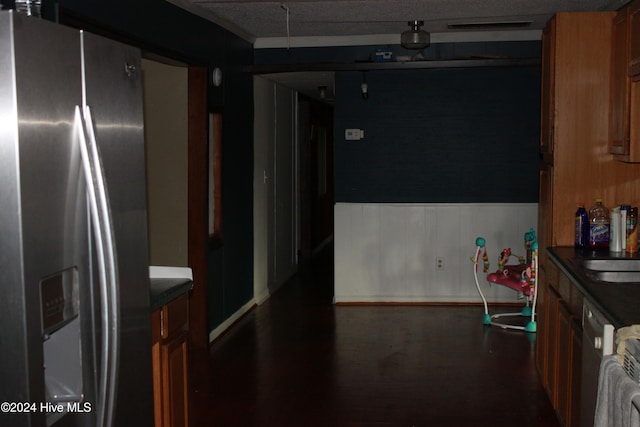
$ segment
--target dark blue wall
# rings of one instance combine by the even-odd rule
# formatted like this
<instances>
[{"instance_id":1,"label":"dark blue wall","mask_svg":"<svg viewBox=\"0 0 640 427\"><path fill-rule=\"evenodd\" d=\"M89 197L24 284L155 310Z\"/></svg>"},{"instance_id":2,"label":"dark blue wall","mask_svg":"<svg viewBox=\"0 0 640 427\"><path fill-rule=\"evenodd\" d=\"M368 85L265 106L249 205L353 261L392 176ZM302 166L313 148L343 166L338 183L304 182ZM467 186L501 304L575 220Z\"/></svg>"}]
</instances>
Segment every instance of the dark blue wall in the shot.
<instances>
[{"instance_id":1,"label":"dark blue wall","mask_svg":"<svg viewBox=\"0 0 640 427\"><path fill-rule=\"evenodd\" d=\"M377 50L391 51L394 58L401 56L413 57L419 52L415 50L408 50L398 45L373 45L369 46L357 46L298 48L285 49L281 48L261 49L255 49L255 64L287 64L320 62L325 63L335 62L340 63L369 62L375 59ZM420 52L426 60L438 60L467 59L477 57L508 58L539 58L541 51L540 41L522 41L500 42L490 41L492 42L450 42L433 44Z\"/></svg>"},{"instance_id":2,"label":"dark blue wall","mask_svg":"<svg viewBox=\"0 0 640 427\"><path fill-rule=\"evenodd\" d=\"M339 202L518 202L538 202L538 156L540 97L540 67L533 67L435 69L384 71L366 71L366 78L369 88L369 100L363 101L359 92L364 73L357 71L336 72L336 95L334 115L334 153L335 200ZM255 64L275 64L329 62L371 62L377 49L391 50L394 56L412 56L418 52L395 45L380 46L328 47L255 50ZM489 58L541 58L541 41L436 43L421 52L426 60L438 60ZM349 128L365 129L365 138L361 141L345 141L344 131Z\"/></svg>"},{"instance_id":3,"label":"dark blue wall","mask_svg":"<svg viewBox=\"0 0 640 427\"><path fill-rule=\"evenodd\" d=\"M335 197L338 202L454 202L459 203L482 202L538 202L538 161L540 72L538 67L508 68L472 68L400 71L366 71L369 97L366 101L361 98L360 85L363 80L363 72L341 72L336 74L335 131ZM346 141L344 132L348 127L365 130L365 138L360 141Z\"/></svg>"}]
</instances>

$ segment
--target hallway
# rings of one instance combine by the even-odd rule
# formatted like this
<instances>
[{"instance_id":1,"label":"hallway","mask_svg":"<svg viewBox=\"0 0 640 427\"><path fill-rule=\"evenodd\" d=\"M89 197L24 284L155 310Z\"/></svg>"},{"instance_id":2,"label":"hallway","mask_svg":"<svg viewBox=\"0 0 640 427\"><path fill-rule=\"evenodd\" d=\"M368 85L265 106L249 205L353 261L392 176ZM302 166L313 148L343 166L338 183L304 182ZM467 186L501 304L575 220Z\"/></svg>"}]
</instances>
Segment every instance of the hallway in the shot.
<instances>
[{"instance_id":1,"label":"hallway","mask_svg":"<svg viewBox=\"0 0 640 427\"><path fill-rule=\"evenodd\" d=\"M463 426L560 426L537 376L534 364L534 336L482 326L482 310L480 306L332 306L332 253L328 252L323 260L316 259L308 272L299 274L282 287L264 304L253 310L211 346L210 351L192 354L191 380L192 426Z\"/></svg>"}]
</instances>

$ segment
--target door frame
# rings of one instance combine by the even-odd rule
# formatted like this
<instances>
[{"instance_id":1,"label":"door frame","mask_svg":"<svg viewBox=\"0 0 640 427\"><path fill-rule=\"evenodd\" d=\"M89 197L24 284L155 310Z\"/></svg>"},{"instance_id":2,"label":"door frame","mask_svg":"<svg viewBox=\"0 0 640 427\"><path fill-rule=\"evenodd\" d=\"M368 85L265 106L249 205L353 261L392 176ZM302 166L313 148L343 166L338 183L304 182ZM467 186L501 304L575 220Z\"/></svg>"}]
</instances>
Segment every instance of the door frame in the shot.
<instances>
[{"instance_id":1,"label":"door frame","mask_svg":"<svg viewBox=\"0 0 640 427\"><path fill-rule=\"evenodd\" d=\"M189 112L188 125L188 253L189 264L193 272L193 287L190 293L189 322L189 340L191 346L199 349L207 348L209 343L208 336L207 300L208 276L207 257L209 246L208 223L209 219L208 198L208 115L207 100L208 72L206 67L196 66L189 66L188 76L188 108Z\"/></svg>"}]
</instances>

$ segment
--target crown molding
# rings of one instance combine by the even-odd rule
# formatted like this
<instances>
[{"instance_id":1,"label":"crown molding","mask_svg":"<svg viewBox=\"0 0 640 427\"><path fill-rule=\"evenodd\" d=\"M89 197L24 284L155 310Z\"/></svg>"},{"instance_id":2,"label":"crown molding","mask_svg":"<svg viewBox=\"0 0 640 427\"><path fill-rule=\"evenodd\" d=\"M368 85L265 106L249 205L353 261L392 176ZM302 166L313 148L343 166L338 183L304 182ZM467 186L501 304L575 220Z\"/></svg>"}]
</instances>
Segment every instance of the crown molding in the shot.
<instances>
[{"instance_id":1,"label":"crown molding","mask_svg":"<svg viewBox=\"0 0 640 427\"><path fill-rule=\"evenodd\" d=\"M396 34L382 34L351 36L300 37L277 37L257 38L254 43L254 49L285 48L327 47L350 46L383 45L400 45L400 33ZM431 44L442 43L465 42L512 41L524 41L541 40L542 30L515 30L511 31L466 31L431 33Z\"/></svg>"}]
</instances>

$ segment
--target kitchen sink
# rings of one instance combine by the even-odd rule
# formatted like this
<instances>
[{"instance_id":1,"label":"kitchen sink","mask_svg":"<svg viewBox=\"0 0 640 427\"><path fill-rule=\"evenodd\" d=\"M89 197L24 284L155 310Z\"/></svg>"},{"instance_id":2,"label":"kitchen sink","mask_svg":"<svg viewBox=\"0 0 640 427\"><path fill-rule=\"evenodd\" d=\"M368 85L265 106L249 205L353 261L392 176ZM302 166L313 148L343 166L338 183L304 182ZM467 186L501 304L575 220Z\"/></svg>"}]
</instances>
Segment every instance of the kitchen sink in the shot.
<instances>
[{"instance_id":1,"label":"kitchen sink","mask_svg":"<svg viewBox=\"0 0 640 427\"><path fill-rule=\"evenodd\" d=\"M617 259L590 259L581 261L582 267L586 269L601 272L636 272L640 275L640 259L624 258Z\"/></svg>"},{"instance_id":2,"label":"kitchen sink","mask_svg":"<svg viewBox=\"0 0 640 427\"><path fill-rule=\"evenodd\" d=\"M640 271L588 271L587 276L595 280L603 282L612 283L636 283L640 284Z\"/></svg>"},{"instance_id":3,"label":"kitchen sink","mask_svg":"<svg viewBox=\"0 0 640 427\"><path fill-rule=\"evenodd\" d=\"M586 271L587 276L593 280L610 283L640 283L640 259L622 258L618 259L590 259L581 261L581 265Z\"/></svg>"}]
</instances>

